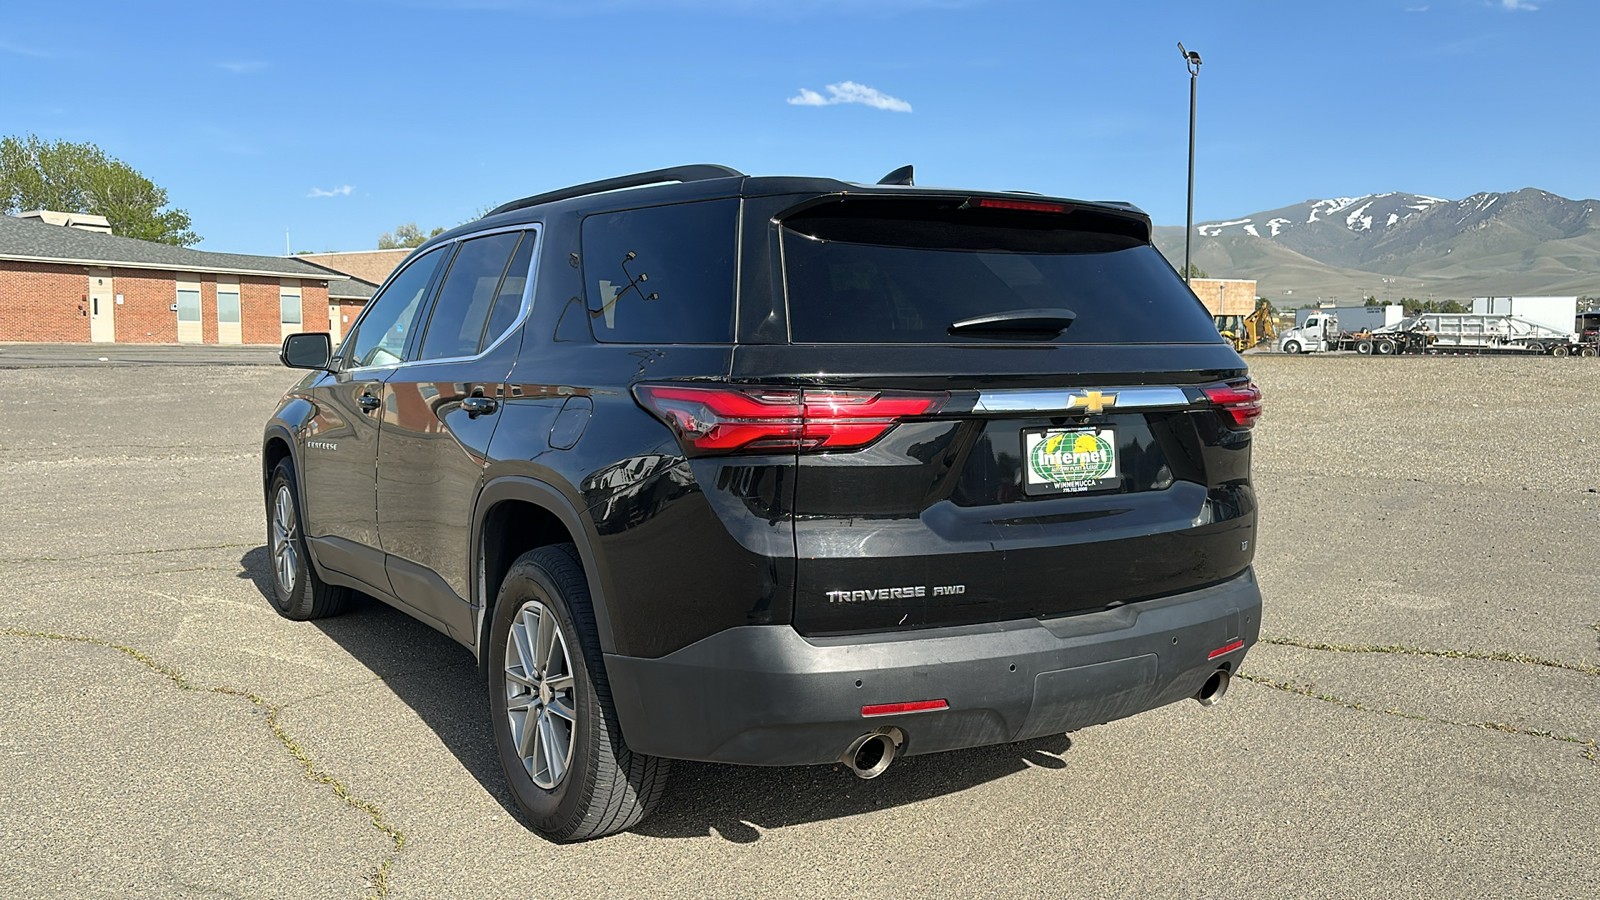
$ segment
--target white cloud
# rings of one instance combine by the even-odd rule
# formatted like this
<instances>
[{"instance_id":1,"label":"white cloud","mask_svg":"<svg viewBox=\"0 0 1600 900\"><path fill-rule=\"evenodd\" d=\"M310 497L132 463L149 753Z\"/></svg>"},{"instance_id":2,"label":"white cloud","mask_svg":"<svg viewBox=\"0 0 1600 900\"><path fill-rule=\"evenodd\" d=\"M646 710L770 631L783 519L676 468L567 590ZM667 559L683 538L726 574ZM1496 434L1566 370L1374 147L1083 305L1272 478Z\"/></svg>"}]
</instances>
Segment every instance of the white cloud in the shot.
<instances>
[{"instance_id":1,"label":"white cloud","mask_svg":"<svg viewBox=\"0 0 1600 900\"><path fill-rule=\"evenodd\" d=\"M267 68L267 63L259 60L235 60L231 61L223 61L216 64L218 68L236 75L248 74L258 72Z\"/></svg>"},{"instance_id":2,"label":"white cloud","mask_svg":"<svg viewBox=\"0 0 1600 900\"><path fill-rule=\"evenodd\" d=\"M1500 5L1504 10L1509 12L1522 11L1536 11L1539 9L1538 5L1527 0L1500 0Z\"/></svg>"},{"instance_id":3,"label":"white cloud","mask_svg":"<svg viewBox=\"0 0 1600 900\"><path fill-rule=\"evenodd\" d=\"M348 196L352 194L354 188L350 185L346 184L329 189L324 189L314 186L306 196L312 198L344 196Z\"/></svg>"},{"instance_id":4,"label":"white cloud","mask_svg":"<svg viewBox=\"0 0 1600 900\"><path fill-rule=\"evenodd\" d=\"M796 96L787 99L790 105L811 106L823 106L843 104L860 104L883 110L912 113L912 106L908 102L881 92L874 88L850 81L826 85L827 96L807 88L801 88Z\"/></svg>"}]
</instances>

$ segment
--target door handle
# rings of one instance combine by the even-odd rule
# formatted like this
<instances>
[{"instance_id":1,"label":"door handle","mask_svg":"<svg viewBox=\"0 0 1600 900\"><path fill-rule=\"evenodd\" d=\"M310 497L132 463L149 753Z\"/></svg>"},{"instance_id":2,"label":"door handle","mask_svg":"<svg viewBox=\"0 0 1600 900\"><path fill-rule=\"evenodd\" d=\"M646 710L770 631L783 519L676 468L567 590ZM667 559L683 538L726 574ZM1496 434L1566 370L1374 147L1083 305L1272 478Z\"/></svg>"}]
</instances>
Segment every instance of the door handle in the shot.
<instances>
[{"instance_id":1,"label":"door handle","mask_svg":"<svg viewBox=\"0 0 1600 900\"><path fill-rule=\"evenodd\" d=\"M473 396L462 399L461 407L472 419L480 415L491 414L497 410L497 402L491 398L480 396Z\"/></svg>"},{"instance_id":2,"label":"door handle","mask_svg":"<svg viewBox=\"0 0 1600 900\"><path fill-rule=\"evenodd\" d=\"M363 393L357 398L357 402L361 409L365 411L370 412L378 409L382 402L379 397L370 393Z\"/></svg>"}]
</instances>

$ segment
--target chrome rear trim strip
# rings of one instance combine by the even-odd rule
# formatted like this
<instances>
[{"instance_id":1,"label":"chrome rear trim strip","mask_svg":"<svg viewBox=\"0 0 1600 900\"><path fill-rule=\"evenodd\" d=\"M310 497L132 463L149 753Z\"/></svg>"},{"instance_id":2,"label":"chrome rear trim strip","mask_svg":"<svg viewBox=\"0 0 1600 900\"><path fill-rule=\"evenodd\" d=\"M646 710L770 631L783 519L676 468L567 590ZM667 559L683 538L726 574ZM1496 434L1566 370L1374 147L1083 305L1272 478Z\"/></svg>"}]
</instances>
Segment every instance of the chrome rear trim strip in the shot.
<instances>
[{"instance_id":1,"label":"chrome rear trim strip","mask_svg":"<svg viewBox=\"0 0 1600 900\"><path fill-rule=\"evenodd\" d=\"M1192 403L1184 390L1176 387L1139 387L1114 388L1040 389L981 391L974 412L1096 412L1111 410L1188 407Z\"/></svg>"}]
</instances>

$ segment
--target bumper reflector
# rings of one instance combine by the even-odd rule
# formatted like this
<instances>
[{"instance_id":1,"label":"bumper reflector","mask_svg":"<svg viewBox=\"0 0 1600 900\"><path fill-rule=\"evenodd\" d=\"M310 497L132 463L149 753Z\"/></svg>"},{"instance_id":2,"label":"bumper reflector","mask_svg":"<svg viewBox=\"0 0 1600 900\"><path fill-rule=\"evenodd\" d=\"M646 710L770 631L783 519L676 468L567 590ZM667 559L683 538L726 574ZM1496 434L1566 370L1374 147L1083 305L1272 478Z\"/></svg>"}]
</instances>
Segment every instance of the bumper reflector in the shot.
<instances>
[{"instance_id":1,"label":"bumper reflector","mask_svg":"<svg viewBox=\"0 0 1600 900\"><path fill-rule=\"evenodd\" d=\"M871 717L943 710L948 709L948 702L943 699L867 705L861 708L861 716L866 717Z\"/></svg>"},{"instance_id":2,"label":"bumper reflector","mask_svg":"<svg viewBox=\"0 0 1600 900\"><path fill-rule=\"evenodd\" d=\"M1207 660L1212 660L1242 648L1245 642L1241 639L1238 639L1224 645L1208 653Z\"/></svg>"}]
</instances>

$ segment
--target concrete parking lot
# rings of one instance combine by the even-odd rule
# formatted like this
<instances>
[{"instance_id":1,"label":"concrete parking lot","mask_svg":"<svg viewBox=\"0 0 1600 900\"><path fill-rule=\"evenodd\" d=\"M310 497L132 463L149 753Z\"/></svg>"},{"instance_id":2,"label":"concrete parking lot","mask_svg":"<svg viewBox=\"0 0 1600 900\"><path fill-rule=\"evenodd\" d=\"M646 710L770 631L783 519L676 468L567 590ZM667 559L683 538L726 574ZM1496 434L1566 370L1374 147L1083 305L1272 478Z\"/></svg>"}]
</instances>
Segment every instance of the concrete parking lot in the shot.
<instances>
[{"instance_id":1,"label":"concrete parking lot","mask_svg":"<svg viewBox=\"0 0 1600 900\"><path fill-rule=\"evenodd\" d=\"M272 353L0 347L0 684L0 896L475 897L533 896L1592 897L1600 892L1600 615L1594 562L1600 505L1600 364L1586 359L1251 357L1269 405L1256 437L1266 641L1253 652L1225 702L1209 710L1190 703L1048 740L906 760L865 783L836 766L765 770L679 763L664 807L633 832L577 846L550 846L516 822L492 752L484 691L470 655L447 638L375 602L316 625L282 621L268 606L258 456L260 425L295 374L269 363Z\"/></svg>"}]
</instances>

